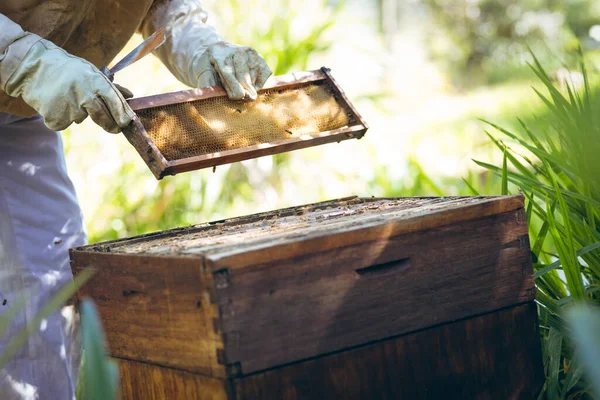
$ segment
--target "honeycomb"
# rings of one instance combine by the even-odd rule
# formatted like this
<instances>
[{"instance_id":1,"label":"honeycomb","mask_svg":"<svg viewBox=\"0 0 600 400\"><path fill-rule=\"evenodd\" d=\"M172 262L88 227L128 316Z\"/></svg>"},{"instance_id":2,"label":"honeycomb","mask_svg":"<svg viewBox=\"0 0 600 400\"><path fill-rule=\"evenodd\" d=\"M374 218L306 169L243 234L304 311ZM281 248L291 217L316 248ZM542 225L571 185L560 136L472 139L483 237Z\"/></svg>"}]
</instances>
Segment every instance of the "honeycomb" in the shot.
<instances>
[{"instance_id":1,"label":"honeycomb","mask_svg":"<svg viewBox=\"0 0 600 400\"><path fill-rule=\"evenodd\" d=\"M317 82L298 87L283 89L274 88L261 92L255 101L235 101L224 96L139 110L137 113L150 138L168 161L209 154L308 135L312 135L335 129L347 127L354 123L352 113L339 100L327 83Z\"/></svg>"}]
</instances>

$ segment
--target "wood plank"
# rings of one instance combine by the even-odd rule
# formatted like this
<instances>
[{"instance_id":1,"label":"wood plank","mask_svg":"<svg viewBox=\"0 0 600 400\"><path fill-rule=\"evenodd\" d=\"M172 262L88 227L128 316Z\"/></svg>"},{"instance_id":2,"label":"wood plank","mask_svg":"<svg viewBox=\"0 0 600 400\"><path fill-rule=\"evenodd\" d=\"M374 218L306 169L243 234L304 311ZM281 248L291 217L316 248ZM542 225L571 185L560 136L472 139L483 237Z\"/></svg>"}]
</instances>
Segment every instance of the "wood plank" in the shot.
<instances>
[{"instance_id":1,"label":"wood plank","mask_svg":"<svg viewBox=\"0 0 600 400\"><path fill-rule=\"evenodd\" d=\"M135 149L151 171L156 179L162 179L164 171L168 163L160 151L152 141L146 131L138 117L136 116L128 127L123 128L123 133L126 138Z\"/></svg>"},{"instance_id":2,"label":"wood plank","mask_svg":"<svg viewBox=\"0 0 600 400\"><path fill-rule=\"evenodd\" d=\"M186 227L81 247L76 251L107 251L136 254L161 255L207 255L211 260L230 263L238 268L244 268L244 259L248 258L250 265L269 261L270 253L261 258L264 248L286 245L284 254L300 256L311 250L323 251L340 246L375 240L379 238L452 224L471 219L523 209L523 195L497 197L413 197L384 199L366 198L350 198L293 207ZM321 239L328 235L328 240Z\"/></svg>"},{"instance_id":3,"label":"wood plank","mask_svg":"<svg viewBox=\"0 0 600 400\"><path fill-rule=\"evenodd\" d=\"M296 137L269 143L265 143L204 155L169 161L162 175L173 175L184 172L217 166L250 159L302 149L304 148L352 139L359 139L363 137L367 129L364 125L356 125L300 137Z\"/></svg>"},{"instance_id":4,"label":"wood plank","mask_svg":"<svg viewBox=\"0 0 600 400\"><path fill-rule=\"evenodd\" d=\"M349 234L335 246L324 246L325 251L307 246L301 256L287 252L286 246L274 246L263 251L259 259L274 260L250 265L254 259L248 252L242 269L231 263L214 262L211 267L222 284L216 289L225 347L224 356L226 363L239 363L244 374L381 339L533 300L535 293L526 224L522 208L518 214L510 212L413 233L396 235L392 228L387 235L370 240L359 231ZM328 241L333 237L323 237L321 241Z\"/></svg>"},{"instance_id":5,"label":"wood plank","mask_svg":"<svg viewBox=\"0 0 600 400\"><path fill-rule=\"evenodd\" d=\"M89 297L93 299L98 309L106 335L110 354L116 357L139 360L199 372L212 376L225 376L224 367L219 364L218 355L223 346L221 336L214 319L218 317L218 312L213 302L214 291L211 273L204 272L201 258L164 257L147 258L131 255L104 253L72 252L71 256L74 275L88 266L96 268L97 273L78 293L78 298Z\"/></svg>"},{"instance_id":6,"label":"wood plank","mask_svg":"<svg viewBox=\"0 0 600 400\"><path fill-rule=\"evenodd\" d=\"M120 400L187 400L191 399L204 400L228 400L226 381L224 380L164 367L122 359L113 359L118 363L120 372Z\"/></svg>"},{"instance_id":7,"label":"wood plank","mask_svg":"<svg viewBox=\"0 0 600 400\"><path fill-rule=\"evenodd\" d=\"M123 252L132 248L139 244L150 243L161 240L178 238L225 226L241 225L258 221L282 217L295 215L300 212L304 213L317 208L337 207L341 204L356 204L375 200L375 198L360 198L356 195L343 198L324 201L298 206L284 208L276 210L257 213L245 216L229 218L224 220L201 223L186 227L181 227L138 235L133 237L111 240L99 243L84 245L72 250L76 252L80 251L103 252L107 251L112 252ZM135 254L141 255L146 252L137 248ZM152 251L153 256L164 254L154 251Z\"/></svg>"},{"instance_id":8,"label":"wood plank","mask_svg":"<svg viewBox=\"0 0 600 400\"><path fill-rule=\"evenodd\" d=\"M283 259L302 256L369 241L384 240L391 237L459 223L465 221L512 212L518 223L526 230L526 219L523 213L524 198L521 194L512 196L486 197L428 198L419 203L422 198L402 198L396 199L402 203L406 200L416 200L418 206L405 208L403 204L399 204L398 209L391 207L387 212L378 205L372 204L373 210L358 210L355 219L342 215L339 219L333 218L329 224L326 212L321 219L316 215L317 221L309 226L282 237L273 233L261 240L247 240L234 246L220 246L217 252L206 248L207 266L214 270L222 268L239 269ZM298 219L307 218L312 222L310 214L299 209ZM273 220L271 226L274 231L278 226L278 220Z\"/></svg>"},{"instance_id":9,"label":"wood plank","mask_svg":"<svg viewBox=\"0 0 600 400\"><path fill-rule=\"evenodd\" d=\"M332 87L337 94L343 101L351 111L354 116L354 120L358 121L358 124L364 126L365 130L369 128L368 124L350 101L341 87L333 77L329 69L324 66L321 70L323 73L331 83Z\"/></svg>"},{"instance_id":10,"label":"wood plank","mask_svg":"<svg viewBox=\"0 0 600 400\"><path fill-rule=\"evenodd\" d=\"M459 399L505 400L535 399L544 381L539 334L537 330L537 311L534 302L516 307L415 333L410 335L299 363L236 380L237 400L271 399L288 400L321 399L369 400L406 399L416 400Z\"/></svg>"},{"instance_id":11,"label":"wood plank","mask_svg":"<svg viewBox=\"0 0 600 400\"><path fill-rule=\"evenodd\" d=\"M211 87L192 89L155 95L133 98L128 100L130 107L135 111L155 107L185 102L201 100L216 97L227 96L226 91L220 86L213 86ZM269 78L259 93L275 88L287 88L322 80L326 78L322 68L320 70L292 73L276 76Z\"/></svg>"}]
</instances>

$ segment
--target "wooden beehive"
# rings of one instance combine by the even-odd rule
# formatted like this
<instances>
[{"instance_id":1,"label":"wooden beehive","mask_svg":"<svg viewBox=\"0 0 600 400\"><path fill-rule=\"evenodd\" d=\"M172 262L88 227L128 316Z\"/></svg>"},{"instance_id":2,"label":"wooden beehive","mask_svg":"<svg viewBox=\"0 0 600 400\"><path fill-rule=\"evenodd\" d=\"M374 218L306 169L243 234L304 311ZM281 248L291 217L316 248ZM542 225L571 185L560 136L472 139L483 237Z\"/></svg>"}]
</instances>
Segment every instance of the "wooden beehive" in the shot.
<instances>
[{"instance_id":1,"label":"wooden beehive","mask_svg":"<svg viewBox=\"0 0 600 400\"><path fill-rule=\"evenodd\" d=\"M111 355L119 361L124 399L397 399L427 399L450 398L473 399L533 399L544 381L526 219L521 195L497 197L376 199L372 198L347 198L162 232L73 249L71 255L74 274L91 265L99 271L78 295L93 298L101 314Z\"/></svg>"}]
</instances>

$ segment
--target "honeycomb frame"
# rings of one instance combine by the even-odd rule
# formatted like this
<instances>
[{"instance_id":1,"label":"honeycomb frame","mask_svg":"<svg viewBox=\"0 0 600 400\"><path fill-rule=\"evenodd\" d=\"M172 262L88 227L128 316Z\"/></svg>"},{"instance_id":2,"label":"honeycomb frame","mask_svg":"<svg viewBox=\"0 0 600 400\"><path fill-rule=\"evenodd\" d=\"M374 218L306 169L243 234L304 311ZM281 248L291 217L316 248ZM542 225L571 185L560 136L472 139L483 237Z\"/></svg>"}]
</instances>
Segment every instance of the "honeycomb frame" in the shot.
<instances>
[{"instance_id":1,"label":"honeycomb frame","mask_svg":"<svg viewBox=\"0 0 600 400\"><path fill-rule=\"evenodd\" d=\"M137 114L132 123L123 130L124 135L135 148L154 175L159 180L166 176L240 161L354 138L360 139L369 128L332 77L329 69L324 67L319 70L272 77L259 92L259 97L255 102L231 101L221 87L202 88L131 99L128 103Z\"/></svg>"}]
</instances>

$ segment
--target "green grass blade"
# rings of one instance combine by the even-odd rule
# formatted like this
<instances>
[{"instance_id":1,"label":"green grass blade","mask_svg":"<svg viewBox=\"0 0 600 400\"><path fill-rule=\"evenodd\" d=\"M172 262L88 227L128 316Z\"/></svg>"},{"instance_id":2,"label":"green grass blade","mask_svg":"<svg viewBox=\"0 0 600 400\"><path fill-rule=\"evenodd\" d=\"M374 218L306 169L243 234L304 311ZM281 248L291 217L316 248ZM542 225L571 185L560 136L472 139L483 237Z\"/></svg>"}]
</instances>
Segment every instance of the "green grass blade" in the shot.
<instances>
[{"instance_id":1,"label":"green grass blade","mask_svg":"<svg viewBox=\"0 0 600 400\"><path fill-rule=\"evenodd\" d=\"M95 308L92 302L88 300L84 300L81 305L81 317L82 323L81 327L83 339L83 346L85 357L82 367L82 375L83 381L78 384L81 397L77 400L116 400L118 397L118 371L115 363L107 358L105 351L105 340L103 331Z\"/></svg>"},{"instance_id":2,"label":"green grass blade","mask_svg":"<svg viewBox=\"0 0 600 400\"><path fill-rule=\"evenodd\" d=\"M505 146L504 151L503 161L502 172L502 183L501 194L504 195L508 195L508 178L507 157L507 150Z\"/></svg>"},{"instance_id":3,"label":"green grass blade","mask_svg":"<svg viewBox=\"0 0 600 400\"><path fill-rule=\"evenodd\" d=\"M11 320L25 307L26 303L26 299L24 295L21 295L9 308L4 314L0 316L0 337L3 337L10 325Z\"/></svg>"},{"instance_id":4,"label":"green grass blade","mask_svg":"<svg viewBox=\"0 0 600 400\"><path fill-rule=\"evenodd\" d=\"M465 179L463 177L462 181L466 184L469 189L473 194L473 195L478 196L480 195L478 191L476 190L472 184Z\"/></svg>"},{"instance_id":5,"label":"green grass blade","mask_svg":"<svg viewBox=\"0 0 600 400\"><path fill-rule=\"evenodd\" d=\"M551 264L535 272L533 276L537 279L550 271L554 270L560 267L562 261L558 260ZM586 246L578 251L577 252L577 256L580 257L596 249L600 248L600 242L597 242Z\"/></svg>"},{"instance_id":6,"label":"green grass blade","mask_svg":"<svg viewBox=\"0 0 600 400\"><path fill-rule=\"evenodd\" d=\"M569 392L580 382L582 378L584 373L584 369L582 364L577 360L572 360L570 369L565 378L563 386L563 390L561 396L563 398L567 398Z\"/></svg>"},{"instance_id":7,"label":"green grass blade","mask_svg":"<svg viewBox=\"0 0 600 400\"><path fill-rule=\"evenodd\" d=\"M531 220L533 205L534 191L531 191L531 194L529 195L526 194L525 197L527 197L526 215L527 217L528 226L532 225L531 224Z\"/></svg>"},{"instance_id":8,"label":"green grass blade","mask_svg":"<svg viewBox=\"0 0 600 400\"><path fill-rule=\"evenodd\" d=\"M546 341L546 358L545 363L547 366L547 371L549 383L547 391L548 397L550 399L560 399L559 378L561 370L561 356L562 352L563 336L557 329L551 328Z\"/></svg>"},{"instance_id":9,"label":"green grass blade","mask_svg":"<svg viewBox=\"0 0 600 400\"><path fill-rule=\"evenodd\" d=\"M525 190L530 191L534 188L539 191L545 194L550 194L556 197L556 188L543 184L535 180L516 173L512 171L508 171L508 180ZM568 190L561 189L561 195L564 197L568 197L566 201L579 200L588 203L600 208L600 201L590 197L579 194L579 193ZM502 174L502 169L491 164L475 160L473 160L476 164L499 174Z\"/></svg>"},{"instance_id":10,"label":"green grass blade","mask_svg":"<svg viewBox=\"0 0 600 400\"><path fill-rule=\"evenodd\" d=\"M70 282L63 287L42 309L15 337L10 340L3 353L0 357L0 368L3 368L15 353L19 349L26 343L28 338L31 334L39 329L41 321L53 313L76 293L76 291L92 277L95 272L92 268L87 268L81 272Z\"/></svg>"},{"instance_id":11,"label":"green grass blade","mask_svg":"<svg viewBox=\"0 0 600 400\"><path fill-rule=\"evenodd\" d=\"M563 225L565 228L565 235L553 238L559 252L559 256L563 261L563 269L567 277L567 283L570 287L571 295L575 298L584 298L584 291L580 265L577 259L577 250L573 236L573 232L569 210L554 175L552 175L553 183L555 187L558 203L563 219ZM567 261L564 262L565 257Z\"/></svg>"},{"instance_id":12,"label":"green grass blade","mask_svg":"<svg viewBox=\"0 0 600 400\"><path fill-rule=\"evenodd\" d=\"M581 305L567 310L567 320L571 329L571 336L574 343L578 357L582 362L585 369L585 373L593 388L596 398L600 398L600 310Z\"/></svg>"}]
</instances>

